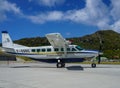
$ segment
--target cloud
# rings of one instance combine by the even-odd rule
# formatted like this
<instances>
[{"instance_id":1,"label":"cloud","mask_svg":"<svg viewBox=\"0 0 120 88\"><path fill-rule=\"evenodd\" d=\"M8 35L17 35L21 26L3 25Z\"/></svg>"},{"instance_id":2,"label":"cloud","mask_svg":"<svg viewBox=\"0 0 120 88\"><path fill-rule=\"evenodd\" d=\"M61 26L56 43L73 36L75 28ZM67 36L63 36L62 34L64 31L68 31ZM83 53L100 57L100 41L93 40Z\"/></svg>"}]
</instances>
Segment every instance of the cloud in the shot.
<instances>
[{"instance_id":1,"label":"cloud","mask_svg":"<svg viewBox=\"0 0 120 88\"><path fill-rule=\"evenodd\" d=\"M29 2L33 1L39 4L40 5L44 6L53 7L53 6L62 4L66 1L64 0L29 0Z\"/></svg>"},{"instance_id":2,"label":"cloud","mask_svg":"<svg viewBox=\"0 0 120 88\"><path fill-rule=\"evenodd\" d=\"M114 21L119 20L120 18L120 0L111 0L112 3L111 4L112 9L111 10L111 16L112 16Z\"/></svg>"},{"instance_id":3,"label":"cloud","mask_svg":"<svg viewBox=\"0 0 120 88\"><path fill-rule=\"evenodd\" d=\"M120 8L120 4L119 6L120 0L111 0L111 4L108 8L108 6L105 6L107 5L103 3L102 0L86 0L86 4L85 8L79 10L71 11L67 14L67 16L68 14L67 19L75 22L82 23L89 25L97 26L100 29L111 29L120 33L120 10L119 12Z\"/></svg>"},{"instance_id":4,"label":"cloud","mask_svg":"<svg viewBox=\"0 0 120 88\"><path fill-rule=\"evenodd\" d=\"M111 29L115 29L113 30L116 31L120 33L120 18L119 20L114 23L115 24L110 25Z\"/></svg>"},{"instance_id":5,"label":"cloud","mask_svg":"<svg viewBox=\"0 0 120 88\"><path fill-rule=\"evenodd\" d=\"M1 22L7 19L7 12L10 12L16 14L20 14L18 15L22 14L20 10L21 9L17 7L16 4L11 3L6 0L0 0L0 22Z\"/></svg>"},{"instance_id":6,"label":"cloud","mask_svg":"<svg viewBox=\"0 0 120 88\"><path fill-rule=\"evenodd\" d=\"M120 0L111 0L111 8L110 13L112 20L111 18L112 21L110 26L112 30L113 29L118 32L120 33L120 7L119 3L120 5Z\"/></svg>"},{"instance_id":7,"label":"cloud","mask_svg":"<svg viewBox=\"0 0 120 88\"><path fill-rule=\"evenodd\" d=\"M119 12L120 7L119 2L120 4L120 0L111 0L111 2L110 6L107 6L104 2L103 4L102 0L86 0L86 6L84 8L76 10L77 9L71 10L69 10L65 12L59 11L53 11L45 13L41 13L41 14L34 16L29 16L29 18L32 22L37 23L44 23L48 21L70 21L78 23L83 24L89 25L96 26L100 29L112 29L118 32L120 32L120 10Z\"/></svg>"},{"instance_id":8,"label":"cloud","mask_svg":"<svg viewBox=\"0 0 120 88\"><path fill-rule=\"evenodd\" d=\"M32 22L37 23L41 23L39 24L44 23L48 21L57 21L62 19L63 15L63 13L59 11L51 11L53 12L48 12L44 13L34 16L28 16L27 18L31 20Z\"/></svg>"},{"instance_id":9,"label":"cloud","mask_svg":"<svg viewBox=\"0 0 120 88\"><path fill-rule=\"evenodd\" d=\"M105 26L109 23L109 20L107 16L105 15L108 14L108 10L107 8L101 0L87 0L86 3L86 7L82 9L76 10L70 10L65 12L59 11L53 11L45 13L42 13L38 15L34 16L31 16L28 18L32 20L32 22L36 22L40 23L50 21L64 21L69 20L74 22L86 24L93 25L100 27Z\"/></svg>"},{"instance_id":10,"label":"cloud","mask_svg":"<svg viewBox=\"0 0 120 88\"><path fill-rule=\"evenodd\" d=\"M108 18L110 18L106 15L108 14L108 10L105 4L100 0L86 0L86 7L82 9L78 10L70 11L68 11L66 15L69 15L65 17L67 18L66 19L76 22L90 25L101 27L101 28L105 26L108 26L109 20Z\"/></svg>"},{"instance_id":11,"label":"cloud","mask_svg":"<svg viewBox=\"0 0 120 88\"><path fill-rule=\"evenodd\" d=\"M7 20L7 13L9 12L15 14L19 14L18 16L25 18L23 19L28 19L32 22L34 23L41 24L48 22L57 21L69 21L82 24L96 26L100 29L112 29L118 32L120 32L120 10L119 12L120 7L119 2L120 4L120 0L110 0L111 2L109 6L105 4L102 0L85 0L86 2L85 7L81 9L79 9L69 10L65 12L61 11L56 11L58 10L52 11L41 12L36 15L27 15L22 13L20 9L15 3L11 3L6 0L0 0L0 22L5 20L6 18ZM27 0L30 2L36 2L40 5L42 5L50 7L57 5L62 4L66 1L64 0Z\"/></svg>"}]
</instances>

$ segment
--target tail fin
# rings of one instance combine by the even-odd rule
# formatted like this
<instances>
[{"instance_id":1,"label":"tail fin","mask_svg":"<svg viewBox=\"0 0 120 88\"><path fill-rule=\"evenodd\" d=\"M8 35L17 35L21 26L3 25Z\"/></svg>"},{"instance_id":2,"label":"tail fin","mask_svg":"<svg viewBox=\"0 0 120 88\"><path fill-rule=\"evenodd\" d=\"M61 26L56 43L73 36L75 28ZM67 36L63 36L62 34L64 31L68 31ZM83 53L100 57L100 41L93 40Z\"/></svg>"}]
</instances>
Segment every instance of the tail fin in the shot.
<instances>
[{"instance_id":1,"label":"tail fin","mask_svg":"<svg viewBox=\"0 0 120 88\"><path fill-rule=\"evenodd\" d=\"M12 41L7 31L2 31L2 47L9 48L13 48L13 46L14 46Z\"/></svg>"}]
</instances>

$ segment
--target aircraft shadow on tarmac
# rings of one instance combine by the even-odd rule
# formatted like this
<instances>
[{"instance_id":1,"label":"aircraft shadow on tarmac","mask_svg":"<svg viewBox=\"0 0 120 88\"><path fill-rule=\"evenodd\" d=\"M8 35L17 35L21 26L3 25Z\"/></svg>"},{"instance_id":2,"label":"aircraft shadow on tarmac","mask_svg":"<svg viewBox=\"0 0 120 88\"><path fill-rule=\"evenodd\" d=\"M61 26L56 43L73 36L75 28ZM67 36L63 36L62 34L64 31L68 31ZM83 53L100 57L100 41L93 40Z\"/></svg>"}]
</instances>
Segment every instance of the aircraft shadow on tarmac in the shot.
<instances>
[{"instance_id":1,"label":"aircraft shadow on tarmac","mask_svg":"<svg viewBox=\"0 0 120 88\"><path fill-rule=\"evenodd\" d=\"M35 65L37 66L13 66L10 68L55 68L57 67L47 66L39 66Z\"/></svg>"},{"instance_id":2,"label":"aircraft shadow on tarmac","mask_svg":"<svg viewBox=\"0 0 120 88\"><path fill-rule=\"evenodd\" d=\"M79 70L83 71L85 69L81 66L70 66L65 68L68 70Z\"/></svg>"},{"instance_id":3,"label":"aircraft shadow on tarmac","mask_svg":"<svg viewBox=\"0 0 120 88\"><path fill-rule=\"evenodd\" d=\"M11 66L13 67L9 67L12 68L30 68L30 66Z\"/></svg>"},{"instance_id":4,"label":"aircraft shadow on tarmac","mask_svg":"<svg viewBox=\"0 0 120 88\"><path fill-rule=\"evenodd\" d=\"M57 67L44 66L13 66L10 68L55 68ZM65 67L65 69L69 70L77 70L75 71L79 70L83 71L84 69L84 67L80 66L67 66L69 67ZM64 68L57 68L60 69L64 69Z\"/></svg>"},{"instance_id":5,"label":"aircraft shadow on tarmac","mask_svg":"<svg viewBox=\"0 0 120 88\"><path fill-rule=\"evenodd\" d=\"M93 68L90 66L83 66L77 65L79 66L69 66L65 68L68 70L77 70L81 71L79 70L84 71L84 69L88 68L93 69L106 68L112 68L114 67L104 66L99 66L95 68Z\"/></svg>"},{"instance_id":6,"label":"aircraft shadow on tarmac","mask_svg":"<svg viewBox=\"0 0 120 88\"><path fill-rule=\"evenodd\" d=\"M27 65L29 66L25 65L27 66L12 66L9 68L55 68L57 67L51 66L41 66L37 65L31 66ZM84 68L91 68L92 70L92 67L88 66L83 66L77 65L79 66L66 66L65 68L68 70L74 70L78 71L76 70L83 71L84 71ZM95 67L98 68L112 68L108 66L98 66L100 67ZM57 68L59 69L65 69L63 68ZM95 69L94 67L93 69Z\"/></svg>"}]
</instances>

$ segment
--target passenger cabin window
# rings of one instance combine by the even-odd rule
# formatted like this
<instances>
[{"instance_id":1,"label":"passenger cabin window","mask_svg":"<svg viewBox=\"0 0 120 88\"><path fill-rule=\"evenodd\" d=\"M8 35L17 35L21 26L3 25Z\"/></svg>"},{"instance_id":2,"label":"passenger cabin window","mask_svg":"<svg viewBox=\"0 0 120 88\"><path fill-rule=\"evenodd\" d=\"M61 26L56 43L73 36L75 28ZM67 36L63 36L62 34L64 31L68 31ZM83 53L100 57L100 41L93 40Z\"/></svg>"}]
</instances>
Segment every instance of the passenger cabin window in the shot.
<instances>
[{"instance_id":1,"label":"passenger cabin window","mask_svg":"<svg viewBox=\"0 0 120 88\"><path fill-rule=\"evenodd\" d=\"M40 52L40 49L37 49L37 52Z\"/></svg>"},{"instance_id":2,"label":"passenger cabin window","mask_svg":"<svg viewBox=\"0 0 120 88\"><path fill-rule=\"evenodd\" d=\"M43 49L42 48L42 52L45 52L47 50Z\"/></svg>"},{"instance_id":3,"label":"passenger cabin window","mask_svg":"<svg viewBox=\"0 0 120 88\"><path fill-rule=\"evenodd\" d=\"M64 51L64 48L61 48L61 51Z\"/></svg>"},{"instance_id":4,"label":"passenger cabin window","mask_svg":"<svg viewBox=\"0 0 120 88\"><path fill-rule=\"evenodd\" d=\"M32 52L35 52L35 49L32 49Z\"/></svg>"},{"instance_id":5,"label":"passenger cabin window","mask_svg":"<svg viewBox=\"0 0 120 88\"><path fill-rule=\"evenodd\" d=\"M59 51L59 49L58 48L54 48L54 51Z\"/></svg>"},{"instance_id":6,"label":"passenger cabin window","mask_svg":"<svg viewBox=\"0 0 120 88\"><path fill-rule=\"evenodd\" d=\"M47 52L51 52L51 48L47 48Z\"/></svg>"}]
</instances>

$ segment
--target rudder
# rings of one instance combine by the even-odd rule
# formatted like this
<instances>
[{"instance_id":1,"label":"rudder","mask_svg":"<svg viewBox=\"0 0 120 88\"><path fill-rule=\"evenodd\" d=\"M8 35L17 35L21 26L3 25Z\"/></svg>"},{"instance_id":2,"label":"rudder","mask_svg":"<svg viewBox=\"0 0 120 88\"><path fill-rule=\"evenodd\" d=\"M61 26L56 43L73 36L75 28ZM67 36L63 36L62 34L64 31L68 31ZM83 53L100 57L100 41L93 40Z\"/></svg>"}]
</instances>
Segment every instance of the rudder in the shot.
<instances>
[{"instance_id":1,"label":"rudder","mask_svg":"<svg viewBox=\"0 0 120 88\"><path fill-rule=\"evenodd\" d=\"M13 43L7 31L2 31L2 47L9 48L13 48Z\"/></svg>"}]
</instances>

